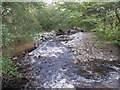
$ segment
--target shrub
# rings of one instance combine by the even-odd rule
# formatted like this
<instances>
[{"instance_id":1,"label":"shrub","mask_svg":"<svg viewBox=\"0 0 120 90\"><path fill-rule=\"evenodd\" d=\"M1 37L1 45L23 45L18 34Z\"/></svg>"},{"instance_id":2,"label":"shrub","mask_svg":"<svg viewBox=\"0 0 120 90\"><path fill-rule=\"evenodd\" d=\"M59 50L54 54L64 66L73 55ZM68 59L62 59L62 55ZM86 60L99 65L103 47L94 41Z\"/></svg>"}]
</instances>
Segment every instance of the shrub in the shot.
<instances>
[{"instance_id":1,"label":"shrub","mask_svg":"<svg viewBox=\"0 0 120 90\"><path fill-rule=\"evenodd\" d=\"M2 68L2 72L1 70L2 73L3 83L7 83L8 82L14 77L20 77L23 75L17 71L18 67L15 65L14 64L11 58L9 57L3 57L2 60L2 64L1 63L0 65L3 65L1 66Z\"/></svg>"}]
</instances>

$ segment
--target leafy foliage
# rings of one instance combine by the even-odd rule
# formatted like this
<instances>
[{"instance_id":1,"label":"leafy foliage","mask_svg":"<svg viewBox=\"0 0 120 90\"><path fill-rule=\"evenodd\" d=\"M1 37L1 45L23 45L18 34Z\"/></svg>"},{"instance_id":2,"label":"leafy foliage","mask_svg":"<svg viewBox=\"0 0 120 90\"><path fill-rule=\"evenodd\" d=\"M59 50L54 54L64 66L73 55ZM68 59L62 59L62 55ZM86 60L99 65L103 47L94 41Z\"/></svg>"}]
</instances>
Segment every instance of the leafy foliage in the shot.
<instances>
[{"instance_id":1,"label":"leafy foliage","mask_svg":"<svg viewBox=\"0 0 120 90\"><path fill-rule=\"evenodd\" d=\"M3 69L2 67L3 72L2 70L4 76L2 77L6 76L4 77L12 76L10 77L15 76L17 76L15 75L20 76L21 76L21 74L17 72L17 66L14 66L12 60L9 58L3 58L2 62L3 64L2 63Z\"/></svg>"},{"instance_id":2,"label":"leafy foliage","mask_svg":"<svg viewBox=\"0 0 120 90\"><path fill-rule=\"evenodd\" d=\"M111 2L98 2L100 3L89 2L79 3L75 2L65 2L61 4L57 4L58 10L59 10L65 15L67 12L66 18L64 24L67 24L68 27L72 28L76 26L79 27L83 28L87 31L92 31L96 32L99 37L100 38L101 38L108 41L112 41L113 43L120 44L120 8L119 6L120 2L115 2L117 3Z\"/></svg>"},{"instance_id":3,"label":"leafy foliage","mask_svg":"<svg viewBox=\"0 0 120 90\"><path fill-rule=\"evenodd\" d=\"M89 2L80 3L76 2L64 2L62 3L54 3L54 5L52 5L46 6L45 3L3 3L3 6L4 12L7 8L8 10L9 11L3 13L3 29L6 29L3 31L4 35L6 31L6 34L3 38L3 40L6 35L9 35L8 36L5 41L7 40L6 44L10 42L11 42L10 37L15 37L18 35L23 35L27 36L28 35L37 33L44 30L48 30L47 31L59 29L59 28L64 30L69 29L73 29L71 28L78 27L83 28L87 31L94 31L101 35L109 40L113 39L112 38L118 42L119 42L119 35L116 33L119 33L120 17L120 11L119 2L113 3L115 2L101 2L97 3ZM113 34L114 32L114 35L110 35Z\"/></svg>"},{"instance_id":4,"label":"leafy foliage","mask_svg":"<svg viewBox=\"0 0 120 90\"><path fill-rule=\"evenodd\" d=\"M8 81L12 79L10 78L17 77L15 76L20 77L23 75L17 71L17 69L18 67L14 65L14 64L10 58L9 57L7 58L2 58L2 65L1 63L2 67L2 71L0 72L2 72L3 82L5 84L8 82L10 82Z\"/></svg>"}]
</instances>

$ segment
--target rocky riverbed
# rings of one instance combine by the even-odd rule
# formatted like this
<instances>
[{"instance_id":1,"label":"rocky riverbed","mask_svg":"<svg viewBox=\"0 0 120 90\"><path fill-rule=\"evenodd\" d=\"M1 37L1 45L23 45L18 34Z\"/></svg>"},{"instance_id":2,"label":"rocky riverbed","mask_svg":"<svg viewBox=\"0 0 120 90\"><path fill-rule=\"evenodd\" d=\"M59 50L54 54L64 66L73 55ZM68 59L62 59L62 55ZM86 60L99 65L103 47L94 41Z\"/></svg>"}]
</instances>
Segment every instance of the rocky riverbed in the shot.
<instances>
[{"instance_id":1,"label":"rocky riverbed","mask_svg":"<svg viewBox=\"0 0 120 90\"><path fill-rule=\"evenodd\" d=\"M21 67L21 71L28 80L29 78L29 82L27 82L24 86L24 88L120 88L120 57L119 53L120 49L118 46L108 42L99 41L95 39L93 33L79 32L79 33L67 35L54 36L50 39L39 44L37 48L33 51L27 54L24 59L19 62L19 64Z\"/></svg>"}]
</instances>

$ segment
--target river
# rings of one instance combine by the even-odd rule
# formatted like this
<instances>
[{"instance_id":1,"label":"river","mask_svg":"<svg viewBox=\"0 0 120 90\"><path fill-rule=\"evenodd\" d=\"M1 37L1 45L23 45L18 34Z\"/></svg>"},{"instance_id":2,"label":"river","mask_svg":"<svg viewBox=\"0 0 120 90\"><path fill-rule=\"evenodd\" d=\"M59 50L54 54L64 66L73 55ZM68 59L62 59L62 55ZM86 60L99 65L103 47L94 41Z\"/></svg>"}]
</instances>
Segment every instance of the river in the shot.
<instances>
[{"instance_id":1,"label":"river","mask_svg":"<svg viewBox=\"0 0 120 90\"><path fill-rule=\"evenodd\" d=\"M101 43L101 41L95 41L91 38L92 34L90 33L79 32L79 33L68 35L55 36L55 37L40 44L36 49L25 56L25 60L21 61L21 63L23 63L22 67L23 69L24 67L23 72L25 75L29 80L30 81L25 84L24 88L120 88L120 68L119 47L110 43Z\"/></svg>"}]
</instances>

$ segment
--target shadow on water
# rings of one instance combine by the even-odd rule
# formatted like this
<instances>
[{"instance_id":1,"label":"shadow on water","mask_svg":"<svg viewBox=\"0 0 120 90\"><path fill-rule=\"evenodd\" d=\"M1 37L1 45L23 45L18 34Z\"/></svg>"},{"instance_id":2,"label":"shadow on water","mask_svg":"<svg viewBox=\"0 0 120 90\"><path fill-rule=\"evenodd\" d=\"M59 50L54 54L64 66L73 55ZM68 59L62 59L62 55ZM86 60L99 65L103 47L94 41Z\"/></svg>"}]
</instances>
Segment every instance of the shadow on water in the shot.
<instances>
[{"instance_id":1,"label":"shadow on water","mask_svg":"<svg viewBox=\"0 0 120 90\"><path fill-rule=\"evenodd\" d=\"M108 61L97 59L99 60L95 60L87 62L82 62L75 66L75 68L77 68L76 72L75 70L76 73L85 77L89 79L94 77L94 74L96 74L100 77L105 76L110 72L115 72L113 71L118 72L119 72L120 68L120 61L119 60L113 61Z\"/></svg>"},{"instance_id":2,"label":"shadow on water","mask_svg":"<svg viewBox=\"0 0 120 90\"><path fill-rule=\"evenodd\" d=\"M74 72L79 75L86 78L86 79L90 79L96 81L93 83L93 87L96 88L109 88L107 87L114 88L119 88L120 84L120 61L118 60L112 61L108 61L97 59L92 61L86 62L81 62L73 67L77 68L76 69Z\"/></svg>"}]
</instances>

